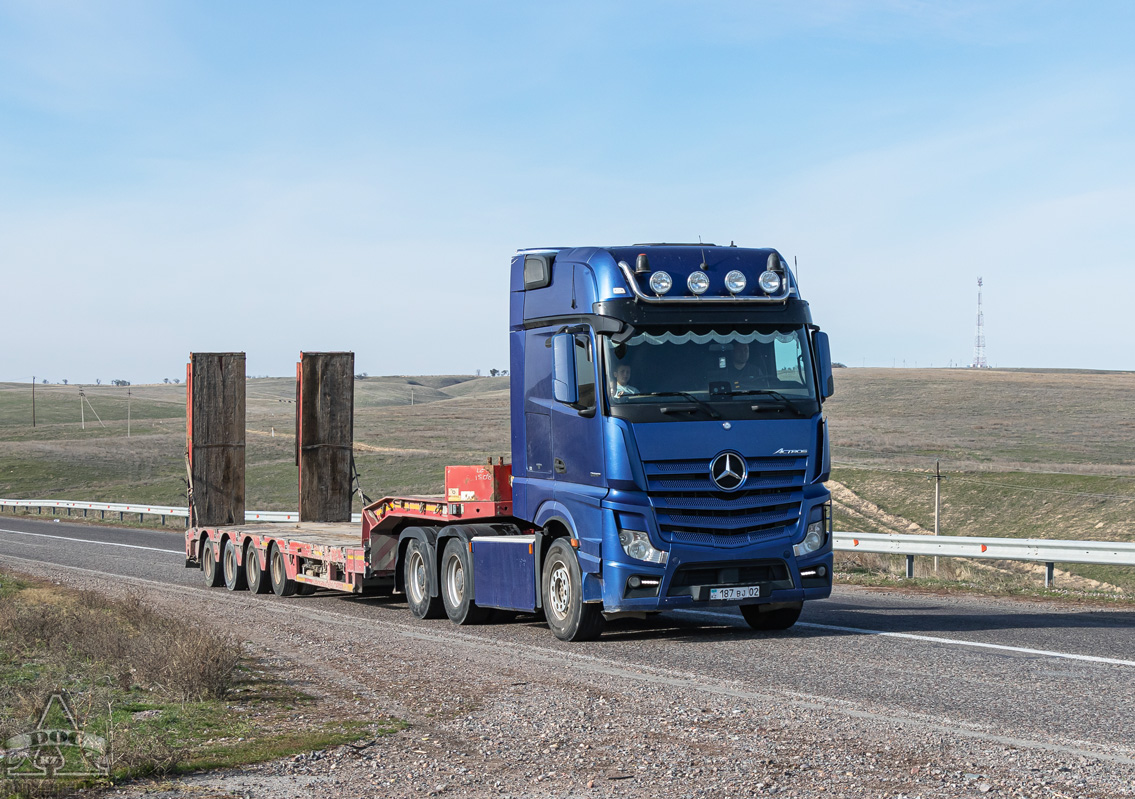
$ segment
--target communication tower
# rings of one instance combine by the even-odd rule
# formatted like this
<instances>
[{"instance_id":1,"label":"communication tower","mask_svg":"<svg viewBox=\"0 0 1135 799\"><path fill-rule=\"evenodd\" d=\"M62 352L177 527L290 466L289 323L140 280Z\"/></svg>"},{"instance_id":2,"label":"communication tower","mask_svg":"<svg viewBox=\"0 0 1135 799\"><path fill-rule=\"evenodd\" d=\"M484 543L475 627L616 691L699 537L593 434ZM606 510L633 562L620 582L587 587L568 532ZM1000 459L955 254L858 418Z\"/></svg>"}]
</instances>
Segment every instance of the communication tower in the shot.
<instances>
[{"instance_id":1,"label":"communication tower","mask_svg":"<svg viewBox=\"0 0 1135 799\"><path fill-rule=\"evenodd\" d=\"M984 323L982 305L982 289L983 281L980 275L977 279L978 292L977 297L977 317L974 356L971 368L988 368L985 352L985 346Z\"/></svg>"}]
</instances>

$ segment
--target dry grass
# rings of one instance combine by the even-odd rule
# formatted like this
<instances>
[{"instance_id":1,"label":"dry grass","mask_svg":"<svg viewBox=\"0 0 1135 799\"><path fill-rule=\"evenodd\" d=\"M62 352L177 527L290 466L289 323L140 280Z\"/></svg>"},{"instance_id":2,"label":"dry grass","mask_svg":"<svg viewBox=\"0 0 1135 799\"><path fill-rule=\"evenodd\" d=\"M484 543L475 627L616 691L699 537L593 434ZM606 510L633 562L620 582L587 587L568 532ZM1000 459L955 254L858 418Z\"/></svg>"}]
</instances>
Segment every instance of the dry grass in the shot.
<instances>
[{"instance_id":1,"label":"dry grass","mask_svg":"<svg viewBox=\"0 0 1135 799\"><path fill-rule=\"evenodd\" d=\"M149 703L171 702L183 708L219 708L237 679L243 648L232 638L157 612L136 597L115 600L99 593L71 591L40 581L3 574L0 583L0 740L25 731L54 693L66 692L80 728L112 742L112 766L116 774L166 773L189 759L191 747L186 737L136 721L130 709L140 698ZM74 786L65 782L34 780L8 787L27 795L45 795Z\"/></svg>"}]
</instances>

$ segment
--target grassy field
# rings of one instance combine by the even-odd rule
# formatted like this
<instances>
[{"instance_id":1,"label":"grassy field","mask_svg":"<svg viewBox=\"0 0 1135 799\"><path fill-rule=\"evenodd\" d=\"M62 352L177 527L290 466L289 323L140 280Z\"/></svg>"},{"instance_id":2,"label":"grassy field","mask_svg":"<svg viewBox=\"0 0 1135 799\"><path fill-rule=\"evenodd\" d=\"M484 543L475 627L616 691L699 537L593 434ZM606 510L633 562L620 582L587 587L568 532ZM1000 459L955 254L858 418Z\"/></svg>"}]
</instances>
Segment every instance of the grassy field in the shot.
<instances>
[{"instance_id":1,"label":"grassy field","mask_svg":"<svg viewBox=\"0 0 1135 799\"><path fill-rule=\"evenodd\" d=\"M827 405L833 455L833 480L851 492L843 502L837 498L836 528L852 531L933 531L934 462L940 459L943 476L941 527L943 534L1135 541L1135 373L1064 371L913 369L838 369L836 394ZM131 386L130 437L126 435L126 397L124 388L100 386L83 388L102 420L80 428L78 387L36 387L37 428L30 427L30 386L0 383L0 496L146 502L184 506L184 386ZM488 457L509 456L508 378L428 377L371 377L356 382L355 455L364 490L371 496L439 492L446 464L483 462ZM248 381L247 504L254 509L295 509L297 492L294 459L294 379L262 377ZM1070 565L1072 573L1135 592L1135 570ZM898 570L896 563L879 558L867 566L848 561L848 569ZM1036 585L1035 573L1018 568L1023 584Z\"/></svg>"}]
</instances>

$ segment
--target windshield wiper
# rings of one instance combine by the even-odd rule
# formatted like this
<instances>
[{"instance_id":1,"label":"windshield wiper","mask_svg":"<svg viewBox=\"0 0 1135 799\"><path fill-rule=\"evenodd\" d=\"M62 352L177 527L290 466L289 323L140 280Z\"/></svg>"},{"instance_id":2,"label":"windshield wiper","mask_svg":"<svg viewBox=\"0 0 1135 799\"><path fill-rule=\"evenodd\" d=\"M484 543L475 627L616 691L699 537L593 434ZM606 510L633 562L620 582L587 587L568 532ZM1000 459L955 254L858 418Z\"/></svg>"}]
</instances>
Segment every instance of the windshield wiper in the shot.
<instances>
[{"instance_id":1,"label":"windshield wiper","mask_svg":"<svg viewBox=\"0 0 1135 799\"><path fill-rule=\"evenodd\" d=\"M690 393L681 391L667 391L665 392L653 392L637 394L633 396L640 397L664 397L679 396L688 400L704 410L714 419L719 419L723 417L712 406ZM662 412L668 412L664 408Z\"/></svg>"},{"instance_id":2,"label":"windshield wiper","mask_svg":"<svg viewBox=\"0 0 1135 799\"><path fill-rule=\"evenodd\" d=\"M796 401L775 390L769 389L749 389L747 390L736 390L728 392L730 396L749 396L758 395L770 397L781 402L802 417L806 417L809 415L798 405Z\"/></svg>"}]
</instances>

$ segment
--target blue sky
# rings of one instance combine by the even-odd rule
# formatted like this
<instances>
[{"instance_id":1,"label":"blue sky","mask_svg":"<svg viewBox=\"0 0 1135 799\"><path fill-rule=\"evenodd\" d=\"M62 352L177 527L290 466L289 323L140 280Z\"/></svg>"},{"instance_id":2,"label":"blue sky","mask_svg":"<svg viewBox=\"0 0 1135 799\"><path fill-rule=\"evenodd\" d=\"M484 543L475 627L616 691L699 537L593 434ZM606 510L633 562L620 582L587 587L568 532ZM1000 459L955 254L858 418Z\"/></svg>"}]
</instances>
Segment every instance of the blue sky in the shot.
<instances>
[{"instance_id":1,"label":"blue sky","mask_svg":"<svg viewBox=\"0 0 1135 799\"><path fill-rule=\"evenodd\" d=\"M693 240L775 247L799 262L800 282L818 323L831 333L834 357L852 366L944 366L973 358L977 275L983 276L988 360L995 366L1135 369L1131 299L1135 294L1135 4L1015 2L674 2L536 3L0 2L0 380L153 381L182 376L189 351L245 350L250 374L290 375L299 350L355 350L357 369L375 374L461 373L507 367L507 266L516 247Z\"/></svg>"}]
</instances>

